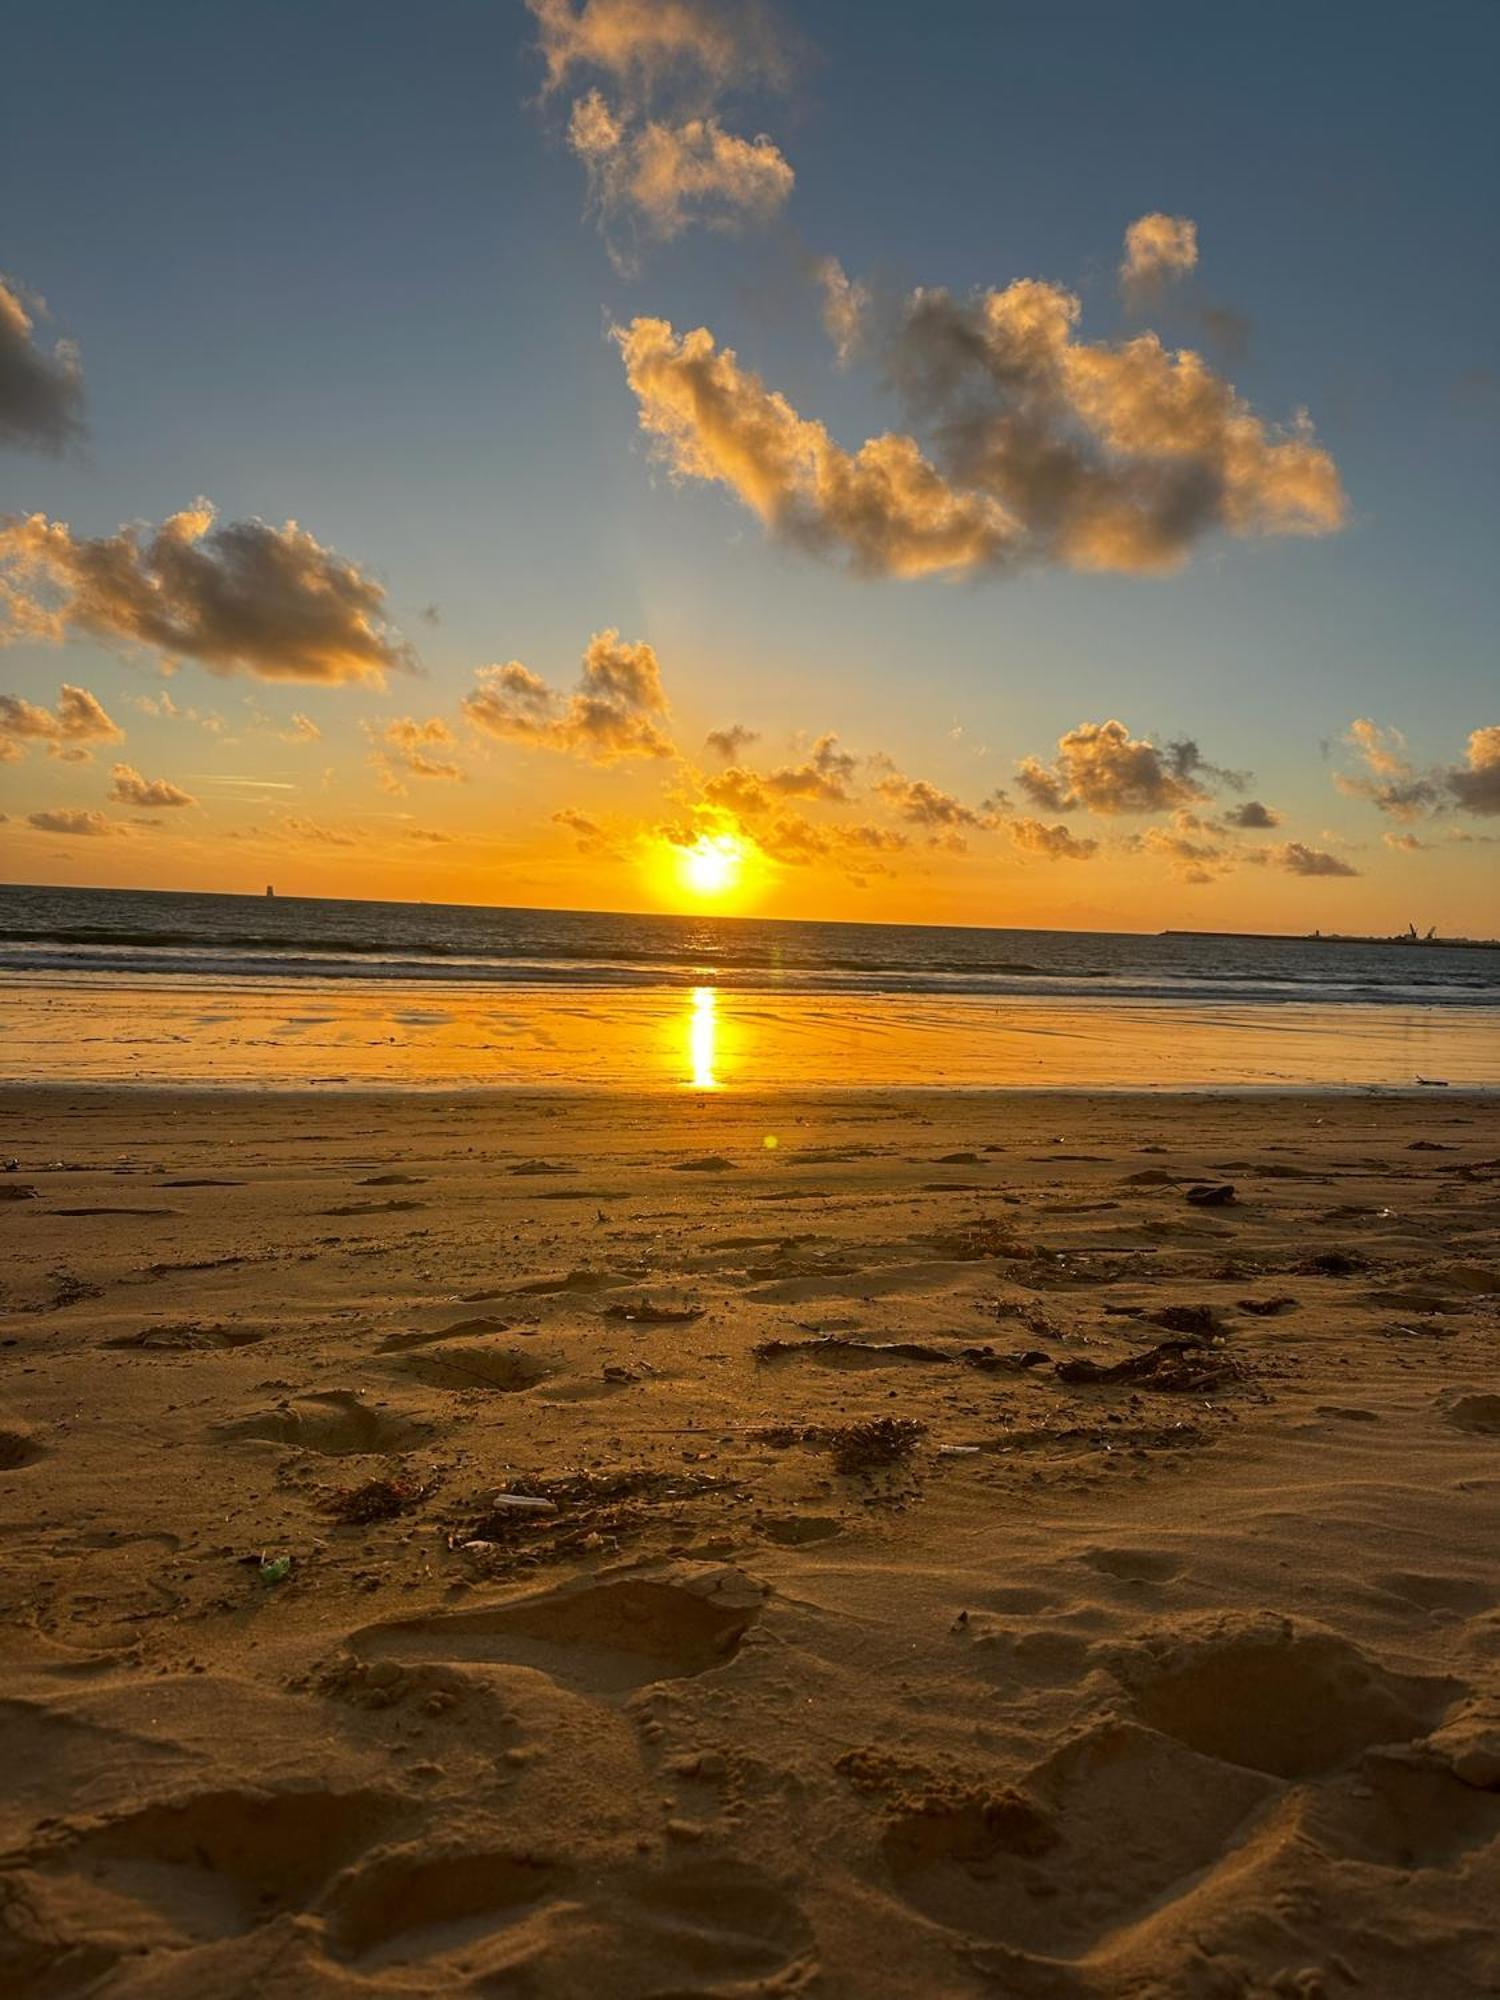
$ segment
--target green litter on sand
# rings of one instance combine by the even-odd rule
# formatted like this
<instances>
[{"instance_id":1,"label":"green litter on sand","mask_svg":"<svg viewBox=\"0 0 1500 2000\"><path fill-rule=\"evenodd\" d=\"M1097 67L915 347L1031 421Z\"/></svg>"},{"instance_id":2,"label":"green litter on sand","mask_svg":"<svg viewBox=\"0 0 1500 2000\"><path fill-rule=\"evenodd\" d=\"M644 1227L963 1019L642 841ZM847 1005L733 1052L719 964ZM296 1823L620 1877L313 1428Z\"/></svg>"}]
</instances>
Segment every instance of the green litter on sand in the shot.
<instances>
[{"instance_id":1,"label":"green litter on sand","mask_svg":"<svg viewBox=\"0 0 1500 2000\"><path fill-rule=\"evenodd\" d=\"M290 1556L283 1555L273 1559L267 1558L261 1561L258 1573L263 1582L270 1585L278 1584L283 1581L291 1574L292 1560Z\"/></svg>"}]
</instances>

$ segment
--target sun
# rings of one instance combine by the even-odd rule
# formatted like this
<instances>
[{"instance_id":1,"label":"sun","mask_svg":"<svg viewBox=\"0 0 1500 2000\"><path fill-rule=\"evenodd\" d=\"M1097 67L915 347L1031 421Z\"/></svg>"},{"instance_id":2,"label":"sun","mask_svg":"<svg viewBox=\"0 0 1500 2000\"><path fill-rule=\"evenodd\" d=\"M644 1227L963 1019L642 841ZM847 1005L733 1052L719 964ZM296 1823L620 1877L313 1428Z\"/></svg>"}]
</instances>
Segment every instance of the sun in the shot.
<instances>
[{"instance_id":1,"label":"sun","mask_svg":"<svg viewBox=\"0 0 1500 2000\"><path fill-rule=\"evenodd\" d=\"M695 896L715 900L732 892L740 881L746 858L744 844L730 833L713 835L701 833L693 845L678 849L677 866L682 885Z\"/></svg>"}]
</instances>

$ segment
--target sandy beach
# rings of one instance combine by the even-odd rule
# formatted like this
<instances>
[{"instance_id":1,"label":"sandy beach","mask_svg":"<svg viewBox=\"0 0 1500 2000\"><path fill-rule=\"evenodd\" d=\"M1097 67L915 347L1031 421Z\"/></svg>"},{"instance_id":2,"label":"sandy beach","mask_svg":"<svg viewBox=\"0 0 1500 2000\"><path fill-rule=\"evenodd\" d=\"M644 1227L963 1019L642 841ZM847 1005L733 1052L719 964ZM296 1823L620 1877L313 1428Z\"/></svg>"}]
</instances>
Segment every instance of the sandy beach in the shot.
<instances>
[{"instance_id":1,"label":"sandy beach","mask_svg":"<svg viewBox=\"0 0 1500 2000\"><path fill-rule=\"evenodd\" d=\"M1500 1581L1500 1193L1495 1100L1448 1090L1393 1097L798 1094L180 1095L60 1087L2 1093L0 1497L4 1526L2 1994L128 1996L430 1994L1129 1996L1459 1996L1500 1991Z\"/></svg>"}]
</instances>

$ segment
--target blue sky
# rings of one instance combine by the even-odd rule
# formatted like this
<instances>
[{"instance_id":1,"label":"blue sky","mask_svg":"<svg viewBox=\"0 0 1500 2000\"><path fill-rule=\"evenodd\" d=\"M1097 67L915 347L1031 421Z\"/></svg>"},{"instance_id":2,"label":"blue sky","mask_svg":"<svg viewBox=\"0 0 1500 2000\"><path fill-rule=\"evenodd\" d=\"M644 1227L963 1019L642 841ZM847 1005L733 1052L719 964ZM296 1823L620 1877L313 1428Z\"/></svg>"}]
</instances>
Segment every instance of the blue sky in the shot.
<instances>
[{"instance_id":1,"label":"blue sky","mask_svg":"<svg viewBox=\"0 0 1500 2000\"><path fill-rule=\"evenodd\" d=\"M89 395L87 447L70 455L0 453L0 513L42 511L93 537L210 496L226 518L294 519L385 584L391 618L418 647L428 678L378 695L214 679L188 663L170 684L177 700L311 712L349 764L332 786L339 812L358 815L366 717L452 711L480 663L518 659L551 681L570 682L589 634L607 625L655 647L684 741L734 719L763 731L767 761L826 730L974 799L1083 719L1117 715L1143 736L1193 735L1214 762L1250 769L1299 836L1370 848L1344 906L1403 920L1411 888L1475 929L1485 918L1485 852L1379 853L1386 819L1333 790L1319 745L1365 714L1406 731L1414 765L1456 762L1470 731L1495 721L1496 290L1492 92L1500 17L1491 5L1188 7L820 4L781 10L801 42L789 90L734 100L736 129L770 132L797 174L793 196L765 228L684 231L621 274L590 217L558 97L542 104L534 23L520 4L72 5L65 0L13 20L0 99L0 173L11 192L0 269L47 299L46 337L78 340ZM1154 209L1194 219L1201 253L1190 297L1167 298L1149 320L1171 344L1202 345L1193 302L1246 316L1244 353L1217 363L1268 423L1307 409L1349 495L1348 525L1328 537L1206 538L1177 575L1151 579L1036 565L1004 578L869 580L776 543L730 494L654 465L607 325L642 313L700 326L848 447L909 420L878 365L840 371L820 326L808 261L827 254L889 294L1050 279L1079 293L1088 340L1126 333L1114 279L1126 224ZM506 745L483 764L482 793L498 834L557 799L637 803L637 772L573 773ZM35 702L80 679L110 708L151 682L147 664L87 640L11 650L2 681ZM221 755L134 720L126 754L201 771ZM82 796L77 772L28 757L24 775L48 805ZM1246 899L1244 874L1211 888L1221 910ZM472 835L481 792L451 803Z\"/></svg>"}]
</instances>

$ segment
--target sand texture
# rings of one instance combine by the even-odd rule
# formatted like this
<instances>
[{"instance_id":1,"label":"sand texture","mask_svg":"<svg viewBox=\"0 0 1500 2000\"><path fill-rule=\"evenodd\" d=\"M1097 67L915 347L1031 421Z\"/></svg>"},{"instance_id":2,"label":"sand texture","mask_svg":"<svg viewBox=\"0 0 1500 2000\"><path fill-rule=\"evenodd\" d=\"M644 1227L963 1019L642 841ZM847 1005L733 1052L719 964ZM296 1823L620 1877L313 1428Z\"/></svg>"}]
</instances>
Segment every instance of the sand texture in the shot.
<instances>
[{"instance_id":1,"label":"sand texture","mask_svg":"<svg viewBox=\"0 0 1500 2000\"><path fill-rule=\"evenodd\" d=\"M1500 1112L1454 1091L1388 1098L179 1096L57 1090L0 1094L3 1313L0 1317L0 1996L130 1996L132 2000L458 1994L634 2000L769 1996L1434 2000L1500 1991Z\"/></svg>"}]
</instances>

